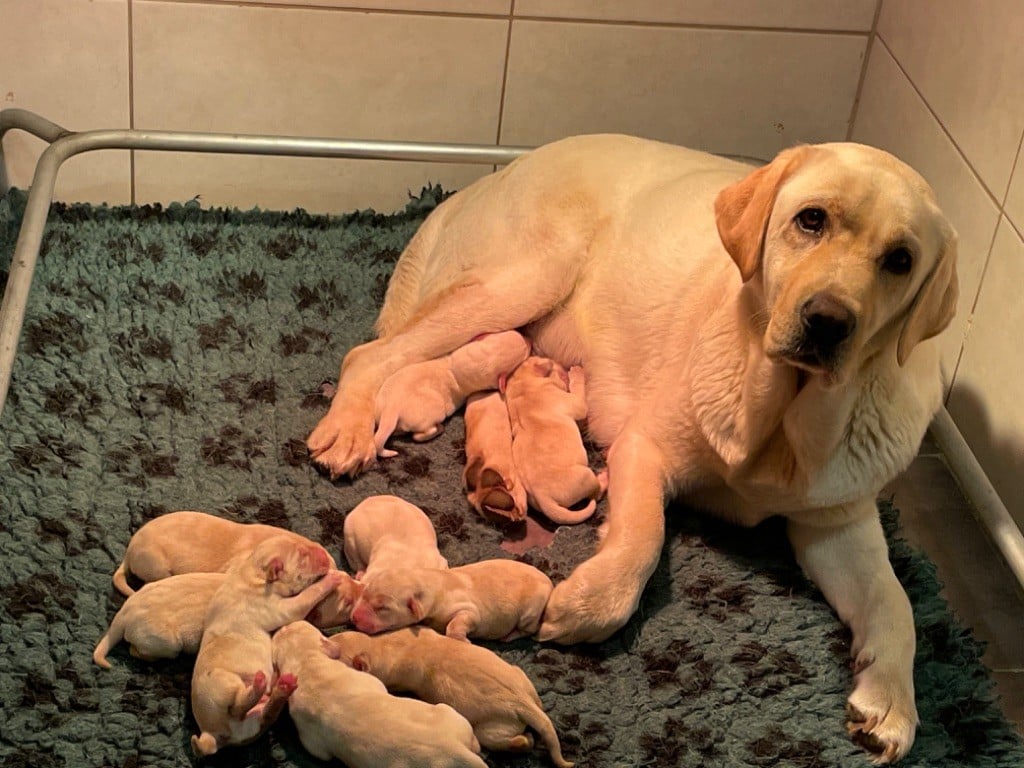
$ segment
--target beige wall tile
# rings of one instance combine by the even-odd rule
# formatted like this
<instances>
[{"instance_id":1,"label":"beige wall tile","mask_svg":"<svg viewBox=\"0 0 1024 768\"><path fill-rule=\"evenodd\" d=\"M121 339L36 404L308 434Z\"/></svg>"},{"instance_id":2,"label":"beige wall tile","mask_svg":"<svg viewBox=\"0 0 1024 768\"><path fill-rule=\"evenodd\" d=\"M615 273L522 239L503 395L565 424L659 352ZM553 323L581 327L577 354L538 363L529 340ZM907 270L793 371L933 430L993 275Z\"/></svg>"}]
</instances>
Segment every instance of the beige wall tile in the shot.
<instances>
[{"instance_id":1,"label":"beige wall tile","mask_svg":"<svg viewBox=\"0 0 1024 768\"><path fill-rule=\"evenodd\" d=\"M31 110L71 130L129 127L128 70L128 20L126 0L0 0L0 109L16 107ZM130 202L130 163L127 151L103 151L71 158L63 167L57 178L56 196L57 200L119 203ZM3 141L4 176L10 185L25 188L29 187L36 161L47 144L21 131L11 131Z\"/></svg>"},{"instance_id":2,"label":"beige wall tile","mask_svg":"<svg viewBox=\"0 0 1024 768\"><path fill-rule=\"evenodd\" d=\"M879 34L997 199L1003 200L1024 123L1024 7L1019 0L884 0L878 26Z\"/></svg>"},{"instance_id":3,"label":"beige wall tile","mask_svg":"<svg viewBox=\"0 0 1024 768\"><path fill-rule=\"evenodd\" d=\"M140 203L185 201L198 195L202 206L258 207L268 210L289 210L299 207L314 213L339 213L368 208L387 213L402 209L408 200L408 193L418 194L427 183L440 183L445 190L458 190L493 170L493 166L303 158L250 158L237 156L145 152L136 154L136 168L140 180L137 184L137 199Z\"/></svg>"},{"instance_id":4,"label":"beige wall tile","mask_svg":"<svg viewBox=\"0 0 1024 768\"><path fill-rule=\"evenodd\" d=\"M507 29L506 20L147 2L135 5L135 114L138 127L350 138L495 143ZM264 158L234 158L229 161L181 156L176 160L150 153L136 158L137 201L180 199L200 193L204 200L227 204L301 205L318 211L348 209L351 182L333 198L330 191L341 173L337 161L288 161ZM387 164L349 163L364 174L364 187L382 186ZM278 192L292 188L308 191L287 204ZM396 196L403 195L408 173L395 174ZM452 179L468 178L464 169Z\"/></svg>"},{"instance_id":5,"label":"beige wall tile","mask_svg":"<svg viewBox=\"0 0 1024 768\"><path fill-rule=\"evenodd\" d=\"M346 9L371 9L391 11L434 12L476 14L507 16L511 8L511 0L249 0L247 2L261 4L328 7ZM237 3L237 0L215 0L224 4Z\"/></svg>"},{"instance_id":6,"label":"beige wall tile","mask_svg":"<svg viewBox=\"0 0 1024 768\"><path fill-rule=\"evenodd\" d=\"M956 383L947 406L961 432L984 468L990 480L1018 524L1024 527L1024 485L1019 481L1024 473L1024 401L1021 397L1021 372L1024 368L1024 349L1020 343L1021 329L1024 325L1024 305L1020 300L1020 288L1024 283L1024 242L1004 218L1000 223L977 309Z\"/></svg>"},{"instance_id":7,"label":"beige wall tile","mask_svg":"<svg viewBox=\"0 0 1024 768\"><path fill-rule=\"evenodd\" d=\"M958 231L960 240L958 269L961 293L957 316L952 325L941 337L943 364L948 376L953 373L969 322L971 308L978 291L985 262L999 217L998 208L884 47L875 45L872 52L852 133L852 140L882 148L895 154L922 174L933 187L941 207Z\"/></svg>"},{"instance_id":8,"label":"beige wall tile","mask_svg":"<svg viewBox=\"0 0 1024 768\"><path fill-rule=\"evenodd\" d=\"M531 145L578 133L622 132L675 142L710 151L770 158L780 149L798 142L844 139L867 41L864 36L705 30L559 22L515 21L513 27L501 142Z\"/></svg>"},{"instance_id":9,"label":"beige wall tile","mask_svg":"<svg viewBox=\"0 0 1024 768\"><path fill-rule=\"evenodd\" d=\"M516 16L536 16L578 19L782 28L868 31L871 27L876 7L876 0L741 0L516 0L514 11Z\"/></svg>"}]
</instances>

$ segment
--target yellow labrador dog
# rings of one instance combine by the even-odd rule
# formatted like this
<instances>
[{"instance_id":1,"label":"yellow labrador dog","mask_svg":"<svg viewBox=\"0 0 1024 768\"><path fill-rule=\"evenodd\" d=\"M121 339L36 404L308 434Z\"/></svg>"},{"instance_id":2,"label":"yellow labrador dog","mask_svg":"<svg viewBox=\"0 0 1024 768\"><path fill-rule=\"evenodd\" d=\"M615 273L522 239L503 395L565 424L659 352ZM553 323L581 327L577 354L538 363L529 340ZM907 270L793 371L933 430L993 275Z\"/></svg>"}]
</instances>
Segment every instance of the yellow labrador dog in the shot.
<instances>
[{"instance_id":1,"label":"yellow labrador dog","mask_svg":"<svg viewBox=\"0 0 1024 768\"><path fill-rule=\"evenodd\" d=\"M622 136L597 135L571 138L539 148L448 199L429 216L396 265L377 324L378 339L352 349L344 358L335 399L308 439L311 455L334 476L357 473L374 461L374 398L385 378L403 366L445 355L480 334L524 327L538 353L587 370L590 436L608 449L609 507L602 544L552 594L537 638L567 643L602 640L627 623L658 560L663 542L665 500L675 496L749 526L775 514L785 516L796 557L852 632L855 681L849 700L850 729L886 763L902 757L913 743L917 721L912 676L915 636L910 604L890 565L875 503L877 491L911 461L942 394L935 336L949 324L957 303L956 236L923 178L891 155L870 147L843 143L793 147L760 169L663 143Z\"/></svg>"}]
</instances>

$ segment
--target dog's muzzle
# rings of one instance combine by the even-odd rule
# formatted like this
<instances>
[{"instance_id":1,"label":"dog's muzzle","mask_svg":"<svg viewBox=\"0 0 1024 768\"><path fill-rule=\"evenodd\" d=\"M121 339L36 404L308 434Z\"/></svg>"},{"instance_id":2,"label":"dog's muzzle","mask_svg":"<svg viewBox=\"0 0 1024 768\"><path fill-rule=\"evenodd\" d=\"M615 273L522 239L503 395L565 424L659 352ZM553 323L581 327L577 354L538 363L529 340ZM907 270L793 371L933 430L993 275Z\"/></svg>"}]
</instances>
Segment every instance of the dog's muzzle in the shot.
<instances>
[{"instance_id":1,"label":"dog's muzzle","mask_svg":"<svg viewBox=\"0 0 1024 768\"><path fill-rule=\"evenodd\" d=\"M810 297L800 308L800 333L792 349L786 351L783 356L798 366L814 370L829 370L837 368L843 345L855 332L857 320L855 313L845 304L831 293L819 292Z\"/></svg>"}]
</instances>

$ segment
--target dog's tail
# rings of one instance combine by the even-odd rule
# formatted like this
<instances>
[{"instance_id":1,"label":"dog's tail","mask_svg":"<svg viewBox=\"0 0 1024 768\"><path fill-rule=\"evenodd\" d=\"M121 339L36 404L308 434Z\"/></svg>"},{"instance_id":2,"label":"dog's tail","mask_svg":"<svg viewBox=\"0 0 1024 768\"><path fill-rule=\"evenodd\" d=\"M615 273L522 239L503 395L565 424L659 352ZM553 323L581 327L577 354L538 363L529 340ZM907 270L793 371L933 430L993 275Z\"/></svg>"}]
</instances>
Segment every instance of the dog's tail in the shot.
<instances>
[{"instance_id":1,"label":"dog's tail","mask_svg":"<svg viewBox=\"0 0 1024 768\"><path fill-rule=\"evenodd\" d=\"M120 564L113 574L112 581L116 589L122 594L126 596L130 596L136 592L127 582L127 576L128 572L127 559L125 559Z\"/></svg>"},{"instance_id":2,"label":"dog's tail","mask_svg":"<svg viewBox=\"0 0 1024 768\"><path fill-rule=\"evenodd\" d=\"M561 751L560 742L556 731L550 719L545 712L538 697L533 701L525 702L520 715L527 724L538 733L548 750L554 764L559 768L573 768L573 763L565 759Z\"/></svg>"},{"instance_id":3,"label":"dog's tail","mask_svg":"<svg viewBox=\"0 0 1024 768\"><path fill-rule=\"evenodd\" d=\"M119 643L120 643L124 636L124 621L122 618L121 610L115 616L110 625L107 631L97 644L93 653L93 660L99 666L105 669L110 669L111 665L106 657L110 650Z\"/></svg>"}]
</instances>

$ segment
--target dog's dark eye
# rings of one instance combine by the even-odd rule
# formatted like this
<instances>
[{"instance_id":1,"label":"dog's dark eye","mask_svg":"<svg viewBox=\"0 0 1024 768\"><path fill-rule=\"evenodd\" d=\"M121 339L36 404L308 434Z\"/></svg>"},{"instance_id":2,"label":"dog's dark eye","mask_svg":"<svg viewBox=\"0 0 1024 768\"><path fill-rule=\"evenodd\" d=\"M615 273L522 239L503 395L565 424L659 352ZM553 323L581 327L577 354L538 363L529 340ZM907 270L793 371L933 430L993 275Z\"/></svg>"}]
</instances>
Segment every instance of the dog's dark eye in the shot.
<instances>
[{"instance_id":1,"label":"dog's dark eye","mask_svg":"<svg viewBox=\"0 0 1024 768\"><path fill-rule=\"evenodd\" d=\"M910 272L913 262L913 258L908 249L900 247L889 252L883 257L882 264L882 268L886 271L896 275L904 275Z\"/></svg>"},{"instance_id":2,"label":"dog's dark eye","mask_svg":"<svg viewBox=\"0 0 1024 768\"><path fill-rule=\"evenodd\" d=\"M796 215L795 220L800 229L811 234L820 234L824 229L827 218L825 211L823 209L815 207L811 207L802 210Z\"/></svg>"}]
</instances>

